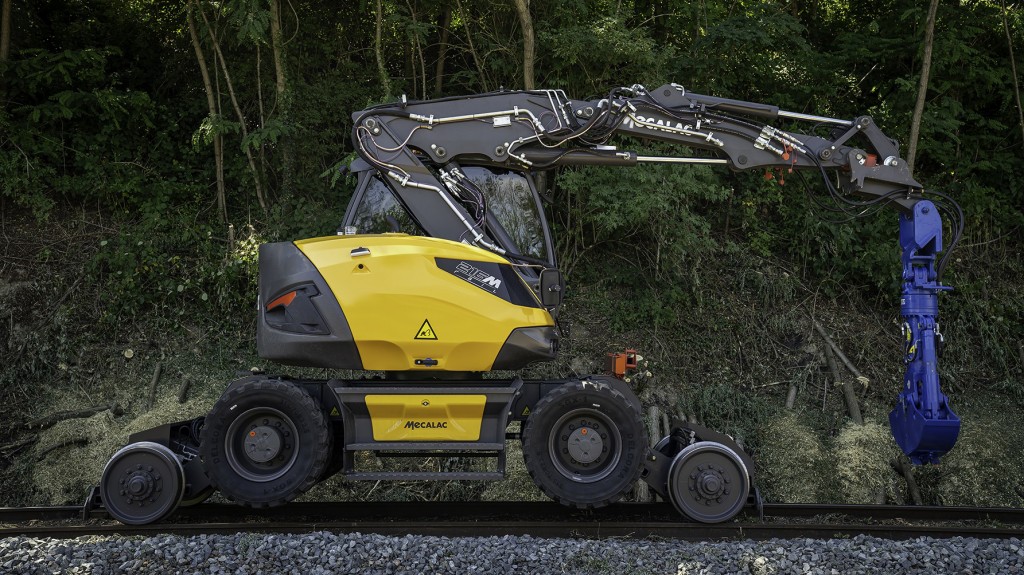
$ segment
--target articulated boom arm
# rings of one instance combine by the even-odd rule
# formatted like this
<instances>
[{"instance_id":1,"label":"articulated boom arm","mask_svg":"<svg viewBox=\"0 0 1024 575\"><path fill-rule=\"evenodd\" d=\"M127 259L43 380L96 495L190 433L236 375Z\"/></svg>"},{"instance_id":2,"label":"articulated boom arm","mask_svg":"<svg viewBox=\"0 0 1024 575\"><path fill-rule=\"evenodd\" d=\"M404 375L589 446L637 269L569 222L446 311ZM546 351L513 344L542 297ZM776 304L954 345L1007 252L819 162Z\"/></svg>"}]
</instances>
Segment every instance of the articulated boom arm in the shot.
<instances>
[{"instance_id":1,"label":"articulated boom arm","mask_svg":"<svg viewBox=\"0 0 1024 575\"><path fill-rule=\"evenodd\" d=\"M461 165L495 166L523 172L573 165L635 166L643 163L722 164L734 170L773 169L818 171L835 205L818 207L856 217L885 205L899 209L903 269L902 310L905 322L907 368L904 387L890 420L898 444L916 462L935 462L954 445L960 424L940 389L936 363L942 340L936 319L938 292L949 289L939 283L948 251L938 260L942 247L942 208L959 220L950 222L958 237L963 218L953 200L938 192L926 200L923 187L914 179L895 142L883 134L868 115L847 120L783 111L773 106L690 93L675 83L650 91L639 85L613 90L606 98L590 101L572 100L559 90L499 92L471 96L376 106L353 115L353 139L360 156L375 169L427 235L475 244L515 260L538 264L488 235L484 195L462 174ZM685 150L704 150L701 155L647 157L605 144L617 134L678 144ZM829 128L828 137L787 131L769 124L780 121L789 124L803 122ZM832 184L831 173L838 173L840 190Z\"/></svg>"}]
</instances>

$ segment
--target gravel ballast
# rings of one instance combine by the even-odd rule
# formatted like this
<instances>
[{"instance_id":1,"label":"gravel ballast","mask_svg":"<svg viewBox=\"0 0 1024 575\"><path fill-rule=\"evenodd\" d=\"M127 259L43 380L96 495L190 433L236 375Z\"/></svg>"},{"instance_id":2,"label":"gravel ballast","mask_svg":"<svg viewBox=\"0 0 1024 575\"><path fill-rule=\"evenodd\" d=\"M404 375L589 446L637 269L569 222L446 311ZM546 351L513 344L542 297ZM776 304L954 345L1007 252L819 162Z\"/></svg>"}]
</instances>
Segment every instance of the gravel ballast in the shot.
<instances>
[{"instance_id":1,"label":"gravel ballast","mask_svg":"<svg viewBox=\"0 0 1024 575\"><path fill-rule=\"evenodd\" d=\"M114 574L129 573L191 574L195 573L311 575L333 573L393 574L448 573L456 574L487 573L657 574L661 575L809 573L836 574L920 573L1007 574L1024 572L1024 547L1019 539L1000 540L964 538L893 541L866 536L829 540L804 539L702 543L665 540L602 539L544 539L522 536L455 538L410 535L403 537L320 532L303 535L254 534L138 537L85 537L69 540L18 537L0 539L0 574L27 573Z\"/></svg>"}]
</instances>

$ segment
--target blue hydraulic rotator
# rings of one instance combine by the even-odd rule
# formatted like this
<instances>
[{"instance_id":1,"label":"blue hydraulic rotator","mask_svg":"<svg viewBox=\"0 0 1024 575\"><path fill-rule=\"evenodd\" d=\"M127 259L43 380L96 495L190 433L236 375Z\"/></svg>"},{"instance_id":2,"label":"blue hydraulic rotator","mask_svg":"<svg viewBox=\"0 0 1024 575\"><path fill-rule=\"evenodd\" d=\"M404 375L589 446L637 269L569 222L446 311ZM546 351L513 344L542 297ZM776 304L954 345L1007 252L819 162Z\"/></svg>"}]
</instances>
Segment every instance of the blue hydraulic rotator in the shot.
<instances>
[{"instance_id":1,"label":"blue hydraulic rotator","mask_svg":"<svg viewBox=\"0 0 1024 575\"><path fill-rule=\"evenodd\" d=\"M936 207L931 201L923 200L914 205L910 214L900 214L900 238L902 269L901 315L904 319L904 361L906 365L903 388L896 405L889 416L893 436L901 449L915 464L935 463L954 446L959 433L960 420L950 407L948 397L941 392L937 364L943 341L937 320L939 292L953 289L937 283L936 256L942 249L942 220Z\"/></svg>"}]
</instances>

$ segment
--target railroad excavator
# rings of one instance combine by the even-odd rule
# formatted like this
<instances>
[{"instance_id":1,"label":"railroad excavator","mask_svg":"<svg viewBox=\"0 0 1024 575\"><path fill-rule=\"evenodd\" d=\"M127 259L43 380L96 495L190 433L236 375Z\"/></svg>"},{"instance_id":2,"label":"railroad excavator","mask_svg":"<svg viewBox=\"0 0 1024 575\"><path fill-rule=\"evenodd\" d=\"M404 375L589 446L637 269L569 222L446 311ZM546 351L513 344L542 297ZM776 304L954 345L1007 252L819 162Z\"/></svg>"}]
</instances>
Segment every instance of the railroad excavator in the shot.
<instances>
[{"instance_id":1,"label":"railroad excavator","mask_svg":"<svg viewBox=\"0 0 1024 575\"><path fill-rule=\"evenodd\" d=\"M903 386L889 418L895 441L914 463L934 463L955 445L961 423L941 389L936 363L945 343L937 319L942 273L963 227L963 212L949 195L924 189L914 178L897 145L867 116L842 119L781 110L775 106L698 94L672 83L651 90L639 85L616 88L597 100L572 100L561 90L500 91L469 96L382 104L352 114L352 141L359 157L350 165L358 184L336 236L263 244L259 250L257 345L261 358L282 364L356 371L356 377L312 380L257 372L230 383L206 416L138 432L108 461L93 498L124 524L157 522L180 506L195 505L215 492L254 509L285 504L336 472L351 480L499 480L505 476L507 440L521 440L525 468L542 492L562 504L584 509L606 506L622 498L641 479L689 520L710 523L730 520L755 498L752 459L732 437L688 421L674 420L670 434L650 446L638 397L622 375L637 362L634 353L612 355L609 373L529 381L516 374L530 364L555 359L562 334L557 319L564 289L537 180L570 166L712 165L735 170L803 171L820 177L825 190L808 194L809 201L844 218L863 216L886 206L898 212L902 270ZM681 155L655 156L618 148L636 138L678 145ZM435 458L477 458L456 470L394 463ZM948 250L943 247L944 220L953 237Z\"/></svg>"}]
</instances>

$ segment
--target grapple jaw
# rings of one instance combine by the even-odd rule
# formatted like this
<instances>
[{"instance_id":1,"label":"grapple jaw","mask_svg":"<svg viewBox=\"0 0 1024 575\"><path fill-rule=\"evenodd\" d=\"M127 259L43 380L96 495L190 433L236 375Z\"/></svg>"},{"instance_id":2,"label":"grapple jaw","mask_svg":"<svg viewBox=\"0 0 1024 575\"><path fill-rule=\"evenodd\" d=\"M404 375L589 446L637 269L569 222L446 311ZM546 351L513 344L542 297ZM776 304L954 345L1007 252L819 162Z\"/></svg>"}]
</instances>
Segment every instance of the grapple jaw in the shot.
<instances>
[{"instance_id":1,"label":"grapple jaw","mask_svg":"<svg viewBox=\"0 0 1024 575\"><path fill-rule=\"evenodd\" d=\"M937 366L944 344L938 321L938 294L951 288L939 283L935 267L936 254L942 250L942 222L932 201L922 200L914 205L910 213L900 215L900 242L902 251L903 279L901 298L901 313L903 317L904 361L906 368L903 387L896 405L889 416L892 433L901 450L916 464L935 463L953 447L959 434L960 420L950 407L948 398L942 393Z\"/></svg>"},{"instance_id":2,"label":"grapple jaw","mask_svg":"<svg viewBox=\"0 0 1024 575\"><path fill-rule=\"evenodd\" d=\"M942 419L929 419L902 393L900 400L888 416L893 436L901 450L907 455L913 464L939 463L941 457L951 450L958 438L960 427L960 418L948 408ZM946 405L946 399L944 395L941 402Z\"/></svg>"}]
</instances>

